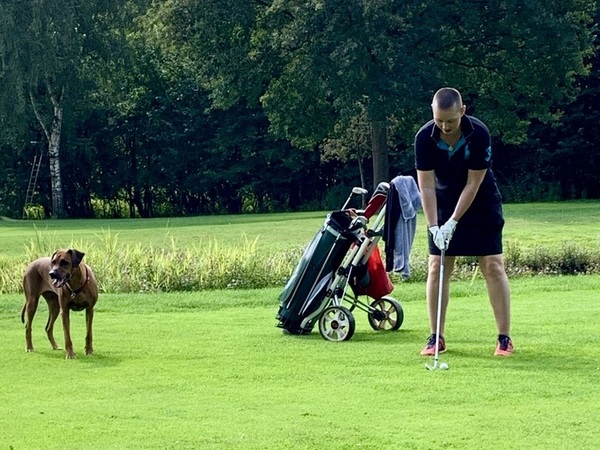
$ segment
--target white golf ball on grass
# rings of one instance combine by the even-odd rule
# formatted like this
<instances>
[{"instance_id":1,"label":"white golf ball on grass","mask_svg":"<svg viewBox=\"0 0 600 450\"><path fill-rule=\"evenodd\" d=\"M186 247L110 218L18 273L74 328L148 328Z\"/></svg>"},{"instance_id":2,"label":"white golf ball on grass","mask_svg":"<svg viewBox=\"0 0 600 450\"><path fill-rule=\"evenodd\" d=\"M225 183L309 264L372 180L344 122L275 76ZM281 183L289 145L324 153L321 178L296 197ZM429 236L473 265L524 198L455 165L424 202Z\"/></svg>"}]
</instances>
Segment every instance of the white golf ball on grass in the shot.
<instances>
[{"instance_id":1,"label":"white golf ball on grass","mask_svg":"<svg viewBox=\"0 0 600 450\"><path fill-rule=\"evenodd\" d=\"M446 362L442 362L441 364L440 362L439 369L442 370L448 370L449 368L448 364Z\"/></svg>"}]
</instances>

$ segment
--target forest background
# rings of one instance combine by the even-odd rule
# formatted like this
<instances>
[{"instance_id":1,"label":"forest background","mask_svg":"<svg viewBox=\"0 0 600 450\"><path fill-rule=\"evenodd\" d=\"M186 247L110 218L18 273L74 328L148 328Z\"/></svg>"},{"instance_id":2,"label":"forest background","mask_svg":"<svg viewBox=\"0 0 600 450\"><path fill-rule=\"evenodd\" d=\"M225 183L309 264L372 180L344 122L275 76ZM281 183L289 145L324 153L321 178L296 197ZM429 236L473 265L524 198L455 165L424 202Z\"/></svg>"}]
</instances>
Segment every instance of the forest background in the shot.
<instances>
[{"instance_id":1,"label":"forest background","mask_svg":"<svg viewBox=\"0 0 600 450\"><path fill-rule=\"evenodd\" d=\"M395 0L218 0L100 0L92 3L69 0L1 0L0 13L0 215L15 218L87 218L148 217L331 209L339 205L352 185L368 187L399 174L414 174L412 139L418 128L431 117L430 102L435 89L450 85L462 91L468 112L487 122L493 135L494 171L506 202L600 198L599 110L598 3L590 0L509 0L491 3L478 0L448 1L443 6L431 1Z\"/></svg>"}]
</instances>

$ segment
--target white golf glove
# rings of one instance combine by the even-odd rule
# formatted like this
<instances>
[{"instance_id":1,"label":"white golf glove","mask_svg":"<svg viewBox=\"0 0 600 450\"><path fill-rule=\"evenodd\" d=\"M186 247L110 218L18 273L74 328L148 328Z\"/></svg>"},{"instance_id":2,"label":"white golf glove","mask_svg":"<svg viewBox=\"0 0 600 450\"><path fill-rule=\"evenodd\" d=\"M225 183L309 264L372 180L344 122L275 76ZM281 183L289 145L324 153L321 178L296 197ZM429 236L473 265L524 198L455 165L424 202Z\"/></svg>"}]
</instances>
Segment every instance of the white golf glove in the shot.
<instances>
[{"instance_id":1,"label":"white golf glove","mask_svg":"<svg viewBox=\"0 0 600 450\"><path fill-rule=\"evenodd\" d=\"M432 235L433 241L436 246L441 250L445 248L445 243L443 235L439 226L435 225L430 227L429 226L429 231Z\"/></svg>"},{"instance_id":2,"label":"white golf glove","mask_svg":"<svg viewBox=\"0 0 600 450\"><path fill-rule=\"evenodd\" d=\"M452 237L454 233L456 226L458 222L453 219L449 219L440 229L440 234L442 235L442 239L444 243L444 247L447 248ZM439 245L438 248L443 249Z\"/></svg>"}]
</instances>

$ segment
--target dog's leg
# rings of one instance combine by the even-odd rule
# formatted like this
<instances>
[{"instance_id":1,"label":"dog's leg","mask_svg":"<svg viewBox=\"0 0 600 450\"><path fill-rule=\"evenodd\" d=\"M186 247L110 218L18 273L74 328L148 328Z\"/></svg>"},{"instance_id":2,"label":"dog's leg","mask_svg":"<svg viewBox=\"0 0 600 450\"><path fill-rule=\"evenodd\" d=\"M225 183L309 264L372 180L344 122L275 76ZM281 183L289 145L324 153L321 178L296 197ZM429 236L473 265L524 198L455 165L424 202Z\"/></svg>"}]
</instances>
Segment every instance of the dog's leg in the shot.
<instances>
[{"instance_id":1,"label":"dog's leg","mask_svg":"<svg viewBox=\"0 0 600 450\"><path fill-rule=\"evenodd\" d=\"M39 296L32 295L26 292L26 302L23 309L22 314L22 320L24 321L25 325L26 351L29 352L33 352L34 350L32 339L32 323L38 306L39 300Z\"/></svg>"},{"instance_id":2,"label":"dog's leg","mask_svg":"<svg viewBox=\"0 0 600 450\"><path fill-rule=\"evenodd\" d=\"M85 346L85 350L87 356L93 354L93 338L92 325L93 321L94 311L93 307L87 307L86 310L86 328L87 334L86 332Z\"/></svg>"},{"instance_id":3,"label":"dog's leg","mask_svg":"<svg viewBox=\"0 0 600 450\"><path fill-rule=\"evenodd\" d=\"M37 308L39 300L39 297L34 297L27 300L24 308L25 324L26 352L33 352L34 350L32 339L32 324Z\"/></svg>"},{"instance_id":4,"label":"dog's leg","mask_svg":"<svg viewBox=\"0 0 600 450\"><path fill-rule=\"evenodd\" d=\"M60 350L53 335L53 330L54 324L57 319L60 312L60 308L59 304L57 300L47 300L49 310L49 314L48 319L45 330L46 330L47 336L52 346L53 350Z\"/></svg>"},{"instance_id":5,"label":"dog's leg","mask_svg":"<svg viewBox=\"0 0 600 450\"><path fill-rule=\"evenodd\" d=\"M61 314L64 334L66 357L66 359L72 359L76 356L73 350L73 344L71 339L70 328L70 312L68 306L61 301Z\"/></svg>"}]
</instances>

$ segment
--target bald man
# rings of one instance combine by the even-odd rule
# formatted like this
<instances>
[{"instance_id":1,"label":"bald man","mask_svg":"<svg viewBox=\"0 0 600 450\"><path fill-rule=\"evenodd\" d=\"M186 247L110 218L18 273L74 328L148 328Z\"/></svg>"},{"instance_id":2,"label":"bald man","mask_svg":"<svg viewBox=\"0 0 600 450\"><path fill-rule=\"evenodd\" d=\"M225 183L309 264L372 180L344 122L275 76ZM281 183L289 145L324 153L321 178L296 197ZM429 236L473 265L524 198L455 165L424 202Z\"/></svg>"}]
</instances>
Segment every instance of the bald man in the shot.
<instances>
[{"instance_id":1,"label":"bald man","mask_svg":"<svg viewBox=\"0 0 600 450\"><path fill-rule=\"evenodd\" d=\"M501 196L492 171L492 155L490 134L485 124L476 118L465 114L466 108L458 90L447 87L436 91L432 103L433 119L422 126L415 137L415 160L418 182L421 191L423 211L428 224L429 255L426 293L429 317L430 335L420 355L434 356L437 341L440 353L446 352L446 342L444 336L445 320L449 297L450 280L457 256L476 256L482 274L485 280L497 327L496 356L510 356L513 352L513 346L510 336L510 288L504 264L502 241L502 232L504 224ZM445 252L439 337L436 336L438 291L441 253L442 248Z\"/></svg>"}]
</instances>

